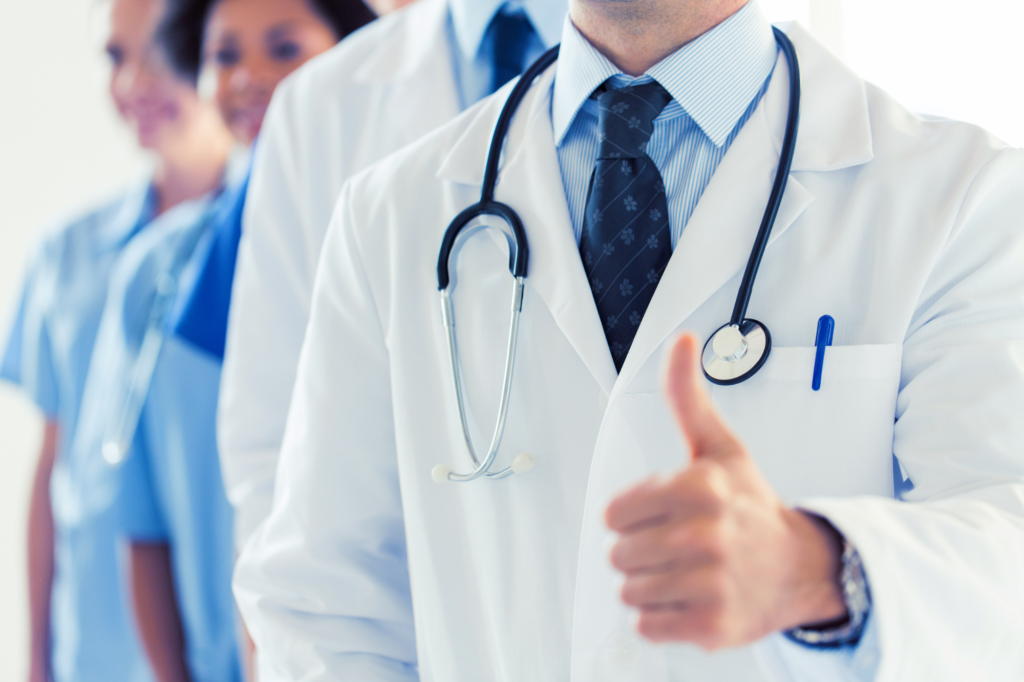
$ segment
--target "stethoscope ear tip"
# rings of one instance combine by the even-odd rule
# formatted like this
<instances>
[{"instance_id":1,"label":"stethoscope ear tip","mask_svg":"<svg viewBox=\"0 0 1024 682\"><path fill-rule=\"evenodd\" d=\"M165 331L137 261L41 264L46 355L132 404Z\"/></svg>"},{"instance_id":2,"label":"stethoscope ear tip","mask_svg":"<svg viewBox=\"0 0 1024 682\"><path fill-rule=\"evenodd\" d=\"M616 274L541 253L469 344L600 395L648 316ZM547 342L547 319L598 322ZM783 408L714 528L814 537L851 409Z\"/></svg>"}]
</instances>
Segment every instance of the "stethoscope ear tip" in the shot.
<instances>
[{"instance_id":1,"label":"stethoscope ear tip","mask_svg":"<svg viewBox=\"0 0 1024 682\"><path fill-rule=\"evenodd\" d=\"M450 482L449 476L452 472L451 468L444 465L436 465L431 472L431 477L435 483L442 484Z\"/></svg>"},{"instance_id":2,"label":"stethoscope ear tip","mask_svg":"<svg viewBox=\"0 0 1024 682\"><path fill-rule=\"evenodd\" d=\"M534 468L535 464L535 458L532 453L524 451L515 457L512 462L510 467L513 473L520 474L528 472Z\"/></svg>"}]
</instances>

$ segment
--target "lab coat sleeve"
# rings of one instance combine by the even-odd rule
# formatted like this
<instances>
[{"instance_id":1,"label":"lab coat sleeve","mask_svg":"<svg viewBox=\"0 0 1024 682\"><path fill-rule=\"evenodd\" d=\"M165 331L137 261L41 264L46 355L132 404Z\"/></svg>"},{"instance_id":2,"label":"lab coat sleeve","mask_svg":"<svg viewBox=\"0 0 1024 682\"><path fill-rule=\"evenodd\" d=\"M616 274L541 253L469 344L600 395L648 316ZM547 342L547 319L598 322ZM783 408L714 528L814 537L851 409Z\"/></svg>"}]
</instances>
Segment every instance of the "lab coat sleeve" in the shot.
<instances>
[{"instance_id":1,"label":"lab coat sleeve","mask_svg":"<svg viewBox=\"0 0 1024 682\"><path fill-rule=\"evenodd\" d=\"M0 367L0 378L21 387L49 420L58 418L59 402L58 388L48 332L44 287L46 268L45 248L42 248L32 259L24 282L22 292L9 327L8 340Z\"/></svg>"},{"instance_id":2,"label":"lab coat sleeve","mask_svg":"<svg viewBox=\"0 0 1024 682\"><path fill-rule=\"evenodd\" d=\"M260 679L264 682L342 680L382 682L418 680L413 618L393 419L388 352L380 320L347 211L349 187L345 188L325 245L315 291L311 321L302 354L284 442L271 515L246 546L236 570L235 591L244 617L260 653Z\"/></svg>"},{"instance_id":3,"label":"lab coat sleeve","mask_svg":"<svg viewBox=\"0 0 1024 682\"><path fill-rule=\"evenodd\" d=\"M1024 152L1008 149L991 161L975 180L917 301L905 342L893 448L915 486L901 502L877 497L803 500L799 505L827 517L860 551L871 587L880 658L877 681L984 679L991 682L1024 679L1024 505L1024 263ZM791 648L787 654L812 656Z\"/></svg>"},{"instance_id":4,"label":"lab coat sleeve","mask_svg":"<svg viewBox=\"0 0 1024 682\"><path fill-rule=\"evenodd\" d=\"M869 615L858 645L835 648L823 648L809 647L792 641L779 635L772 637L769 647L761 647L761 653L771 661L773 670L787 670L789 678L781 678L797 682L816 682L824 680L831 682L872 682L876 678L879 660L879 648L877 620L873 615Z\"/></svg>"},{"instance_id":5,"label":"lab coat sleeve","mask_svg":"<svg viewBox=\"0 0 1024 682\"><path fill-rule=\"evenodd\" d=\"M218 416L218 441L227 496L236 510L236 543L239 548L269 513L273 494L274 479L292 389L308 318L316 260L331 206L316 210L306 191L308 162L293 90L286 81L275 94L255 150L250 185L243 216L243 230L233 288Z\"/></svg>"}]
</instances>

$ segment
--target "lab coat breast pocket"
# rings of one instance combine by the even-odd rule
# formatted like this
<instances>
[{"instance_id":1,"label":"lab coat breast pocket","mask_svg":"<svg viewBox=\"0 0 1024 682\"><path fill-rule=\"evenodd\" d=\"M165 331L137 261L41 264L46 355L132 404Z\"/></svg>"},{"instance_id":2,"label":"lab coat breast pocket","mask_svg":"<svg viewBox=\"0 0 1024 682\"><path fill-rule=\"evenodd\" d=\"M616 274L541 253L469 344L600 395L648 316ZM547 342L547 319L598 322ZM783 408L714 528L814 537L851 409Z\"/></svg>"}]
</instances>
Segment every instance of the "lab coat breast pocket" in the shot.
<instances>
[{"instance_id":1,"label":"lab coat breast pocket","mask_svg":"<svg viewBox=\"0 0 1024 682\"><path fill-rule=\"evenodd\" d=\"M901 344L830 346L825 351L820 390L812 390L815 347L774 347L764 367L753 378L736 386L715 386L712 393L713 403L736 434L746 443L759 467L779 495L787 502L810 496L893 495L892 455L896 402L900 380Z\"/></svg>"}]
</instances>

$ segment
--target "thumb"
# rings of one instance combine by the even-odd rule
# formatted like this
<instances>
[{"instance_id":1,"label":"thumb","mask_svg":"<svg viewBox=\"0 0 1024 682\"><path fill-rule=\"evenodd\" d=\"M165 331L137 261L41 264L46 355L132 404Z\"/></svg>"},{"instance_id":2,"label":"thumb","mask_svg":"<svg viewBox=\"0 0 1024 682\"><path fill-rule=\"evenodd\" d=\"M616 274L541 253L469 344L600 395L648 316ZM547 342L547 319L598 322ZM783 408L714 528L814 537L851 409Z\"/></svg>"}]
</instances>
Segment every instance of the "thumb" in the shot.
<instances>
[{"instance_id":1,"label":"thumb","mask_svg":"<svg viewBox=\"0 0 1024 682\"><path fill-rule=\"evenodd\" d=\"M736 440L717 414L701 384L702 373L699 357L700 347L694 335L686 332L678 338L669 352L666 361L663 381L664 393L676 422L690 446L694 458L707 457L719 458L741 451Z\"/></svg>"}]
</instances>

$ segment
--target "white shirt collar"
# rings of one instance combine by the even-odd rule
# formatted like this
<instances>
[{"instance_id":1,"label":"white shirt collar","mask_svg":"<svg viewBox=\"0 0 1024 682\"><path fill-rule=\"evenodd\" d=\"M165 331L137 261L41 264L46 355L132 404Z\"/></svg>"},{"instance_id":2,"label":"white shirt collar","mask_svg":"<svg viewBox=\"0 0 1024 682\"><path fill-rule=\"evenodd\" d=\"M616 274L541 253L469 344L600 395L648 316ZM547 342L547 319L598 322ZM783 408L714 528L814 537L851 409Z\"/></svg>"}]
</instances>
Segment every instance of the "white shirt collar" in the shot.
<instances>
[{"instance_id":1,"label":"white shirt collar","mask_svg":"<svg viewBox=\"0 0 1024 682\"><path fill-rule=\"evenodd\" d=\"M554 46L559 40L562 21L566 13L566 4L564 0L448 0L456 39L465 59L472 61L477 55L490 22L502 6L506 5L511 10L521 10L527 15L545 46Z\"/></svg>"},{"instance_id":2,"label":"white shirt collar","mask_svg":"<svg viewBox=\"0 0 1024 682\"><path fill-rule=\"evenodd\" d=\"M777 58L777 46L771 26L763 15L757 2L753 0L727 20L679 49L655 65L637 80L653 79L662 85L717 147L723 144L772 71ZM630 79L585 39L568 18L564 22L558 68L555 78L552 108L553 124L556 144L560 144L573 120L595 89L614 75Z\"/></svg>"}]
</instances>

